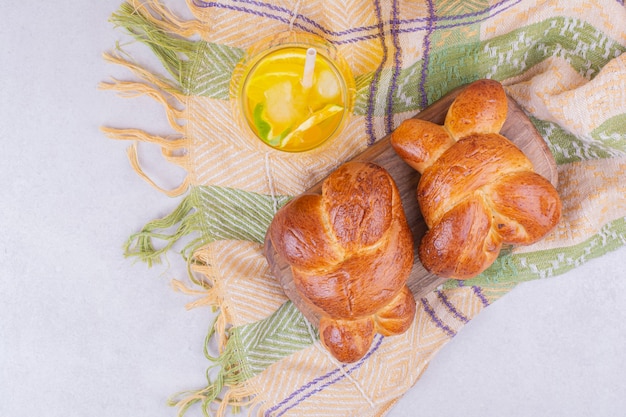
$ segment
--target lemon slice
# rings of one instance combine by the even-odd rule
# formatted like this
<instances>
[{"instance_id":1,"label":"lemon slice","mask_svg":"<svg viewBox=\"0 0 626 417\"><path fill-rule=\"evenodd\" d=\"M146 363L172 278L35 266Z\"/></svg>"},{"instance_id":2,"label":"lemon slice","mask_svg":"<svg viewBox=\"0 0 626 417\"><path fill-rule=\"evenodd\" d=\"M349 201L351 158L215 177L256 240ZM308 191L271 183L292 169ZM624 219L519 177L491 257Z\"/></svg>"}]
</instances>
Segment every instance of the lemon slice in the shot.
<instances>
[{"instance_id":1,"label":"lemon slice","mask_svg":"<svg viewBox=\"0 0 626 417\"><path fill-rule=\"evenodd\" d=\"M274 147L279 146L280 142L289 132L289 128L288 128L278 135L274 134L273 126L264 118L264 105L260 103L254 108L253 115L253 123L256 129L258 136L265 142L270 145Z\"/></svg>"},{"instance_id":2,"label":"lemon slice","mask_svg":"<svg viewBox=\"0 0 626 417\"><path fill-rule=\"evenodd\" d=\"M284 147L288 145L290 141L294 140L295 138L299 137L307 130L314 126L319 124L325 120L343 110L344 108L341 106L333 104L329 104L317 112L314 113L297 127L296 129L292 131L280 141L280 147Z\"/></svg>"},{"instance_id":3,"label":"lemon slice","mask_svg":"<svg viewBox=\"0 0 626 417\"><path fill-rule=\"evenodd\" d=\"M264 100L264 93L274 85L285 81L289 81L295 83L299 81L299 75L296 71L288 70L287 71L283 71L268 73L259 76L255 76L250 79L247 84L247 89L246 93L249 98L255 101L259 102Z\"/></svg>"},{"instance_id":4,"label":"lemon slice","mask_svg":"<svg viewBox=\"0 0 626 417\"><path fill-rule=\"evenodd\" d=\"M260 78L266 75L281 74L287 74L290 76L294 75L298 78L302 76L304 68L305 60L304 52L297 54L280 52L282 53L271 55L265 58L260 62L256 66L252 71L252 78L255 78L258 74Z\"/></svg>"}]
</instances>

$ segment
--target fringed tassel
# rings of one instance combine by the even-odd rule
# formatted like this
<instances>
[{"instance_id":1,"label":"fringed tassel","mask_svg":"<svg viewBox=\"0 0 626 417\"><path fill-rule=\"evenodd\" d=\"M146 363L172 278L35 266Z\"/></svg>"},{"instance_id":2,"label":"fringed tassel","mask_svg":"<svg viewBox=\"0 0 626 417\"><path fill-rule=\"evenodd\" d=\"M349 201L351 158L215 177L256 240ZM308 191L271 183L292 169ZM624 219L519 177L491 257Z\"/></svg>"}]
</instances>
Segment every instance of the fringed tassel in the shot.
<instances>
[{"instance_id":1,"label":"fringed tassel","mask_svg":"<svg viewBox=\"0 0 626 417\"><path fill-rule=\"evenodd\" d=\"M168 401L169 405L179 407L178 416L183 416L190 407L199 403L205 415L225 416L228 409L237 408L251 403L254 393L245 386L246 376L241 367L242 360L238 346L238 337L235 332L229 339L225 347L220 353L218 357L214 357L208 354L208 347L205 351L206 357L215 364L207 370L207 386L201 390L183 392L175 395ZM207 337L207 345L215 330L215 324ZM212 378L209 373L218 367L216 375Z\"/></svg>"},{"instance_id":2,"label":"fringed tassel","mask_svg":"<svg viewBox=\"0 0 626 417\"><path fill-rule=\"evenodd\" d=\"M173 152L180 151L184 152L187 148L189 143L188 139L182 138L172 139L168 137L164 137L153 135L139 129L120 129L105 127L101 127L101 131L111 139L119 140L138 141L148 143L155 144L162 148Z\"/></svg>"},{"instance_id":3,"label":"fringed tassel","mask_svg":"<svg viewBox=\"0 0 626 417\"><path fill-rule=\"evenodd\" d=\"M176 33L176 29L181 29L172 21L157 19L150 13L146 5L132 5L124 2L116 14L112 14L111 21L116 25L126 28L130 34L140 41L149 46L162 63L165 68L174 78L183 90L183 94L189 94L189 88L185 85L189 62L195 62L189 57L194 57L198 52L198 42L183 38L180 33ZM167 32L172 29L175 32ZM160 11L165 12L161 7Z\"/></svg>"},{"instance_id":4,"label":"fringed tassel","mask_svg":"<svg viewBox=\"0 0 626 417\"><path fill-rule=\"evenodd\" d=\"M202 35L207 31L206 24L197 20L183 20L175 16L173 12L160 2L156 1L147 2L144 0L131 0L130 3L136 11L142 11L143 15L155 24L170 32L179 34L184 37L191 37L198 34Z\"/></svg>"},{"instance_id":5,"label":"fringed tassel","mask_svg":"<svg viewBox=\"0 0 626 417\"><path fill-rule=\"evenodd\" d=\"M199 307L203 307L208 306L213 308L217 308L219 304L219 300L216 288L210 287L208 283L202 284L201 289L191 289L182 282L174 279L171 283L173 289L186 295L196 297L198 298L194 301L190 302L184 306L189 310Z\"/></svg>"},{"instance_id":6,"label":"fringed tassel","mask_svg":"<svg viewBox=\"0 0 626 417\"><path fill-rule=\"evenodd\" d=\"M145 94L163 105L170 125L179 135L184 135L184 110L179 110L185 97L170 83L160 77L141 68L128 60L123 59L118 55L108 54L104 57L110 62L125 66L141 78L145 82L127 82L115 80L100 84L100 88L104 90L113 90L127 97L133 97ZM188 157L189 139L184 137L175 138L153 135L139 129L118 129L102 126L101 130L110 138L118 140L130 140L158 145L166 160L183 168L186 172L190 172L190 162ZM152 186L169 196L178 196L184 193L189 188L189 177L185 178L179 186L172 190L167 190L157 185L142 169L139 162L137 146L135 144L128 149L128 155L131 165L139 175Z\"/></svg>"},{"instance_id":7,"label":"fringed tassel","mask_svg":"<svg viewBox=\"0 0 626 417\"><path fill-rule=\"evenodd\" d=\"M184 103L185 97L180 91L180 87L174 84L170 81L161 76L147 70L136 63L122 57L122 52L116 51L117 52L105 53L104 52L103 57L107 62L125 67L141 79L150 83L162 91L165 92L180 103ZM101 83L99 88L107 89L110 83ZM115 78L113 82L117 82Z\"/></svg>"},{"instance_id":8,"label":"fringed tassel","mask_svg":"<svg viewBox=\"0 0 626 417\"><path fill-rule=\"evenodd\" d=\"M211 332L207 337L205 344L205 355L209 356L207 349L211 338L215 338L218 351L221 352L225 347L228 339L227 334L227 324L232 323L232 319L226 309L222 309L223 294L221 289L222 284L220 280L213 280L211 299L206 299L207 303L209 301L213 302L212 306L214 311L220 308L220 313L215 322ZM203 246L194 252L190 262L190 276L193 282L202 287L207 285L203 282L200 282L194 278L196 274L202 276L206 281L214 278L216 272L214 268L216 264L212 258L212 251Z\"/></svg>"},{"instance_id":9,"label":"fringed tassel","mask_svg":"<svg viewBox=\"0 0 626 417\"><path fill-rule=\"evenodd\" d=\"M101 131L111 139L150 143L159 146L164 157L167 161L180 167L188 173L190 172L190 163L187 152L188 146L188 141L186 138L172 139L150 134L139 129L120 129L105 127L101 127ZM152 186L167 195L173 197L180 196L188 190L190 184L189 173L179 185L173 189L166 189L158 185L141 167L139 160L137 143L136 143L127 148L127 153L131 166L137 174Z\"/></svg>"},{"instance_id":10,"label":"fringed tassel","mask_svg":"<svg viewBox=\"0 0 626 417\"><path fill-rule=\"evenodd\" d=\"M195 209L193 205L191 196L186 196L179 206L169 215L161 219L154 220L145 225L141 231L131 236L125 246L125 255L131 257L136 257L145 262L151 267L154 263L160 263L162 255L171 249L176 242L184 236L188 236L194 233L201 233L200 215ZM201 244L201 237L199 236L186 245L183 249L183 255L190 253ZM152 242L156 239L160 240L165 243L161 248L157 249ZM173 233L167 233L164 231L178 225L178 227Z\"/></svg>"},{"instance_id":11,"label":"fringed tassel","mask_svg":"<svg viewBox=\"0 0 626 417\"><path fill-rule=\"evenodd\" d=\"M115 90L122 96L126 98L132 98L140 96L148 96L157 102L161 103L166 111L166 116L171 127L180 133L184 133L184 125L180 122L184 120L184 112L176 108L172 101L167 98L165 92L154 87L146 83L139 82L121 81L115 80L115 83L101 83L99 88L107 90Z\"/></svg>"},{"instance_id":12,"label":"fringed tassel","mask_svg":"<svg viewBox=\"0 0 626 417\"><path fill-rule=\"evenodd\" d=\"M184 131L185 111L180 109L187 98L176 87L166 80L115 54L105 54L104 57L108 62L123 66L139 77L145 82L127 81L121 81L114 79L110 82L104 82L100 83L99 88L103 90L110 90L115 91L124 97L135 97L144 95L150 97L163 105L169 123L174 130L182 134ZM180 143L168 141L160 144L165 147L171 148L174 146L180 148L188 145L179 140ZM122 137L117 139L126 139Z\"/></svg>"},{"instance_id":13,"label":"fringed tassel","mask_svg":"<svg viewBox=\"0 0 626 417\"><path fill-rule=\"evenodd\" d=\"M220 402L216 415L219 416L226 416L230 408L234 414L238 414L242 408L247 408L248 412L247 415L250 416L254 413L254 408L260 404L259 402L249 388L244 385L230 387L228 391L224 393L224 395ZM263 415L259 411L258 415Z\"/></svg>"},{"instance_id":14,"label":"fringed tassel","mask_svg":"<svg viewBox=\"0 0 626 417\"><path fill-rule=\"evenodd\" d=\"M127 151L128 157L132 167L141 178L142 178L152 186L167 195L171 197L175 197L179 196L183 194L188 190L190 183L188 174L183 180L180 185L173 189L168 190L161 187L144 172L140 165L137 150L136 144L133 144Z\"/></svg>"}]
</instances>

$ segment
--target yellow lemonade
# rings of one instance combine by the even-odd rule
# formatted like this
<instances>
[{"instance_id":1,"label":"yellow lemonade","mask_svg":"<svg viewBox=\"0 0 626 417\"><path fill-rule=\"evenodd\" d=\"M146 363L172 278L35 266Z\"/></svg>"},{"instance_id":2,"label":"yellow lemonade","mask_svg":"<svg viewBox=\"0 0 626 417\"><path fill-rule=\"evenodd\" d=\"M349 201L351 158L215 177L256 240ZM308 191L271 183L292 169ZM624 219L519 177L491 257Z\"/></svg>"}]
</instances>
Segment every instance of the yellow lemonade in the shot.
<instances>
[{"instance_id":1,"label":"yellow lemonade","mask_svg":"<svg viewBox=\"0 0 626 417\"><path fill-rule=\"evenodd\" d=\"M293 42L267 49L248 62L243 71L238 93L240 111L248 126L258 138L270 146L284 151L297 152L309 150L318 146L338 132L351 110L352 101L351 76L346 65L342 66L330 58L325 49L310 43L297 43ZM307 51L312 47L316 50L315 59L311 78L304 76Z\"/></svg>"}]
</instances>

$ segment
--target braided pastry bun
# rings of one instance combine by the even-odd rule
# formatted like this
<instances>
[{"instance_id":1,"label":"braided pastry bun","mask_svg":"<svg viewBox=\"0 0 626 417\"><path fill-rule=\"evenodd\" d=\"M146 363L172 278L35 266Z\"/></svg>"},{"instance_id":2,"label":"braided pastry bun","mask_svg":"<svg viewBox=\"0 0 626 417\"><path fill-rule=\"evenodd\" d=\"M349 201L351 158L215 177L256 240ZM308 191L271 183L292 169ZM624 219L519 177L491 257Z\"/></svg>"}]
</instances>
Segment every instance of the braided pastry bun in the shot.
<instances>
[{"instance_id":1,"label":"braided pastry bun","mask_svg":"<svg viewBox=\"0 0 626 417\"><path fill-rule=\"evenodd\" d=\"M558 223L561 213L561 203L558 193L549 181L533 171L533 164L513 143L498 133L505 122L507 110L507 97L500 83L490 80L480 80L471 84L459 94L448 110L443 126L419 119L407 119L392 133L391 142L394 149L402 159L422 174L418 184L417 199L428 230L420 242L418 253L419 259L428 271L445 278L468 279L480 274L495 261L503 244L524 245L533 243L541 239Z\"/></svg>"},{"instance_id":2,"label":"braided pastry bun","mask_svg":"<svg viewBox=\"0 0 626 417\"><path fill-rule=\"evenodd\" d=\"M324 181L321 194L304 194L291 201L278 211L269 227L268 236L277 254L290 265L299 301L319 315L319 331L322 344L341 362L353 362L363 357L369 349L375 334L392 335L403 333L412 323L416 308L413 296L406 283L413 264L413 238L405 217L398 190L392 178L385 169L372 163L348 162L337 169Z\"/></svg>"}]
</instances>

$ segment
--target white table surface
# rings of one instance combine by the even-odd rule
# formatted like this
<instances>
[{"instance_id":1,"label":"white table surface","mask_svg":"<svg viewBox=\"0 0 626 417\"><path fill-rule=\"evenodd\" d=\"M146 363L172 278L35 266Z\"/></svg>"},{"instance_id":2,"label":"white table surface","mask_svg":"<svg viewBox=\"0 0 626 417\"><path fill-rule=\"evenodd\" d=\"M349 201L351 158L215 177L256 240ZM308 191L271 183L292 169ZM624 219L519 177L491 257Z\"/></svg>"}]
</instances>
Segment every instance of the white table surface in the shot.
<instances>
[{"instance_id":1,"label":"white table surface","mask_svg":"<svg viewBox=\"0 0 626 417\"><path fill-rule=\"evenodd\" d=\"M185 277L185 268L175 262L150 269L123 257L122 246L128 237L147 221L168 214L179 202L155 191L132 171L124 153L128 144L107 139L98 129L102 124L120 127L149 126L153 132L168 132L160 107L147 99L126 100L96 89L98 83L112 75L127 76L127 71L104 62L100 53L129 38L106 21L119 1L86 2L67 0L59 2L2 2L0 85L0 193L0 416L99 416L175 416L176 410L166 405L167 397L182 390L202 387L207 364L201 349L212 315L208 308L186 311L183 305L191 299L170 289L170 279ZM626 249L622 248L558 277L522 284L470 322L436 357L414 388L394 408L388 416L626 416ZM174 170L166 176L147 160L146 167L166 186L174 186L182 174ZM201 416L199 409L192 409L188 416Z\"/></svg>"}]
</instances>

